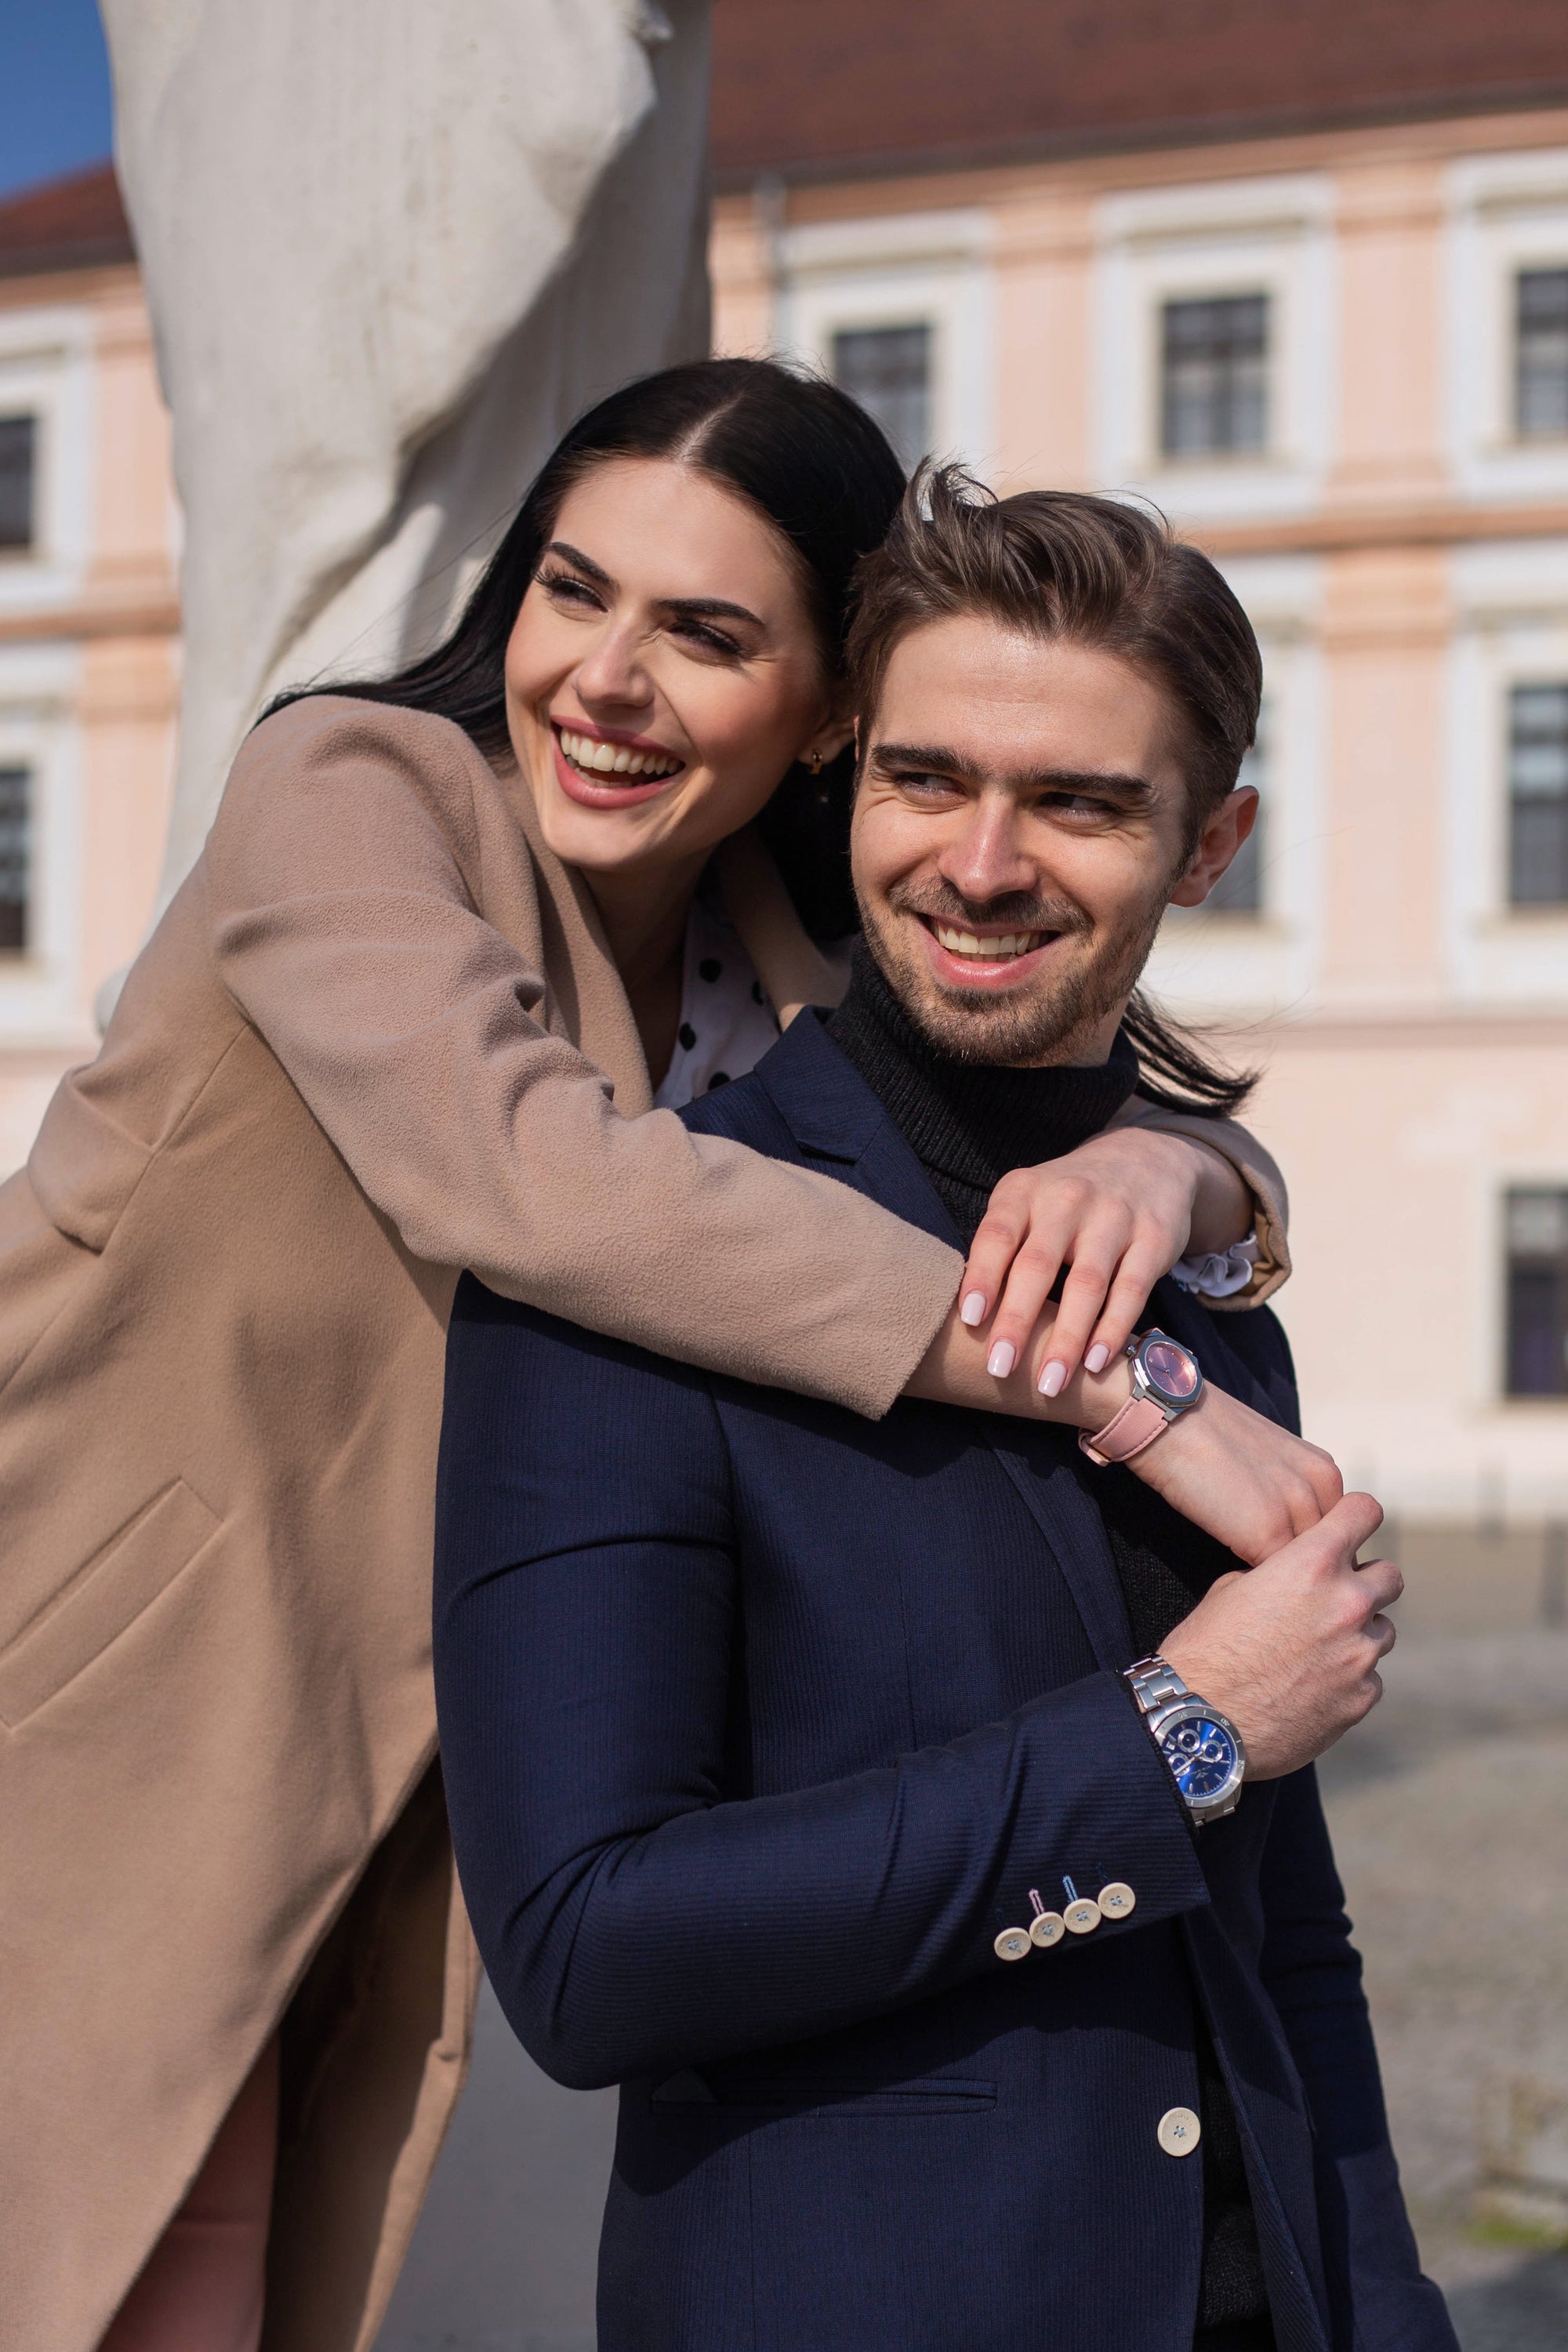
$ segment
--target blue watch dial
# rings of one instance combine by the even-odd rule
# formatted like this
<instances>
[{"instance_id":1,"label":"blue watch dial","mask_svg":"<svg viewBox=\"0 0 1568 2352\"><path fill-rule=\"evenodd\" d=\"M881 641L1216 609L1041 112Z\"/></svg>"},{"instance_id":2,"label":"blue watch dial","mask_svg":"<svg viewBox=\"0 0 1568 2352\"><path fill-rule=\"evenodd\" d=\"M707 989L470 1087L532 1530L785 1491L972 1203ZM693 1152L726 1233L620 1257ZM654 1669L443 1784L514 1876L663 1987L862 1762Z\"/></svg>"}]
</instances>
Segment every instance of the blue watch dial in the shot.
<instances>
[{"instance_id":1,"label":"blue watch dial","mask_svg":"<svg viewBox=\"0 0 1568 2352\"><path fill-rule=\"evenodd\" d=\"M1184 1800L1201 1800L1219 1793L1237 1764L1237 1743L1228 1729L1211 1717L1190 1717L1175 1725L1161 1738L1160 1745Z\"/></svg>"}]
</instances>

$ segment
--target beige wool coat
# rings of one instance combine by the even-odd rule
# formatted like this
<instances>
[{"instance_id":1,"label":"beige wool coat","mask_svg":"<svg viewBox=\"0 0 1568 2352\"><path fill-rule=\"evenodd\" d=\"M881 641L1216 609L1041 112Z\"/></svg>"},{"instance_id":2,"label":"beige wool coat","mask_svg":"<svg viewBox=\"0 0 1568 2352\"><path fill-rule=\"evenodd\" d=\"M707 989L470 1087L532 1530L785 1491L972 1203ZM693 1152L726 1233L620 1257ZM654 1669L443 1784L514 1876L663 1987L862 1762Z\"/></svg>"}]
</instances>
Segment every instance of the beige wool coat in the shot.
<instances>
[{"instance_id":1,"label":"beige wool coat","mask_svg":"<svg viewBox=\"0 0 1568 2352\"><path fill-rule=\"evenodd\" d=\"M265 2338L268 2352L356 2352L379 2325L465 2066L478 1965L456 1887L436 1761L428 1624L432 1512L445 1328L457 1272L658 1350L879 1415L905 1384L952 1300L958 1256L827 1178L773 1163L651 1112L639 1040L585 887L544 848L526 792L442 719L325 698L266 720L242 750L205 852L130 975L100 1055L60 1085L26 1170L0 1191L0 2347L6 2352L90 2352L195 2173L238 2086L281 2020L284 2102ZM731 907L777 1003L811 962L765 866L739 861ZM1239 1129L1154 1116L1233 1155L1258 1194L1268 1287L1285 1266L1278 1173Z\"/></svg>"}]
</instances>

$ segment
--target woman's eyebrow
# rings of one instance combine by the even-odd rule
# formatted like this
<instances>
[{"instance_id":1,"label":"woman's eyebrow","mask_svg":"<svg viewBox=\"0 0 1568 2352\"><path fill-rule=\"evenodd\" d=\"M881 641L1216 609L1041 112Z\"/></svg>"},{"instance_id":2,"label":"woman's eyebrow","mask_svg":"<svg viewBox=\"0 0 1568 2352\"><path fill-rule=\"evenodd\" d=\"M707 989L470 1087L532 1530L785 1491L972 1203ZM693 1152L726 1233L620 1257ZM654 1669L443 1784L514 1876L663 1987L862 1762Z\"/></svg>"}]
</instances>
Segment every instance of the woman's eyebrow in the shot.
<instances>
[{"instance_id":1,"label":"woman's eyebrow","mask_svg":"<svg viewBox=\"0 0 1568 2352\"><path fill-rule=\"evenodd\" d=\"M547 555L553 555L563 558L595 582L606 587L612 587L616 584L611 575L601 566L568 542L557 540L550 542L543 551Z\"/></svg>"}]
</instances>

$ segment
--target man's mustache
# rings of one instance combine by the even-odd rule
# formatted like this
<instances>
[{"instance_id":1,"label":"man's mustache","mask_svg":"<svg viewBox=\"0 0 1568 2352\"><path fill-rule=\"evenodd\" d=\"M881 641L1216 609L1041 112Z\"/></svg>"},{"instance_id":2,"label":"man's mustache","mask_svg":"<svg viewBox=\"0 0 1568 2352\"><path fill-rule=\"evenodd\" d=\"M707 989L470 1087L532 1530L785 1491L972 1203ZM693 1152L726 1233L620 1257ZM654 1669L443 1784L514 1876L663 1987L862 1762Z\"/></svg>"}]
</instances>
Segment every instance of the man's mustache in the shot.
<instances>
[{"instance_id":1,"label":"man's mustache","mask_svg":"<svg viewBox=\"0 0 1568 2352\"><path fill-rule=\"evenodd\" d=\"M892 887L888 895L891 908L959 927L999 926L1016 930L1082 934L1093 927L1082 909L1068 899L1050 901L1026 892L1001 895L983 902L971 901L952 886L936 878L923 883Z\"/></svg>"}]
</instances>

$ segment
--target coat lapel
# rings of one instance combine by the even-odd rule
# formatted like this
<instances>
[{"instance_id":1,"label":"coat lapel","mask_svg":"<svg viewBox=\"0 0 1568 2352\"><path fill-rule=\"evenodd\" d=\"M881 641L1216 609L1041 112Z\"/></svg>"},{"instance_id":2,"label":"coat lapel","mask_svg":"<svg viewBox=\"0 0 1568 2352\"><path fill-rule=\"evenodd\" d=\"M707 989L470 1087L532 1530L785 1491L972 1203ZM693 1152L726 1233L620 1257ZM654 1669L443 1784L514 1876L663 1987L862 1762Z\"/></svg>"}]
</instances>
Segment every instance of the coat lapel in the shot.
<instances>
[{"instance_id":1,"label":"coat lapel","mask_svg":"<svg viewBox=\"0 0 1568 2352\"><path fill-rule=\"evenodd\" d=\"M805 1160L816 1163L910 1223L959 1249L963 1242L921 1162L866 1080L828 1035L821 1017L808 1010L764 1058L756 1073ZM976 1415L978 1426L1034 1520L1073 1596L1099 1665L1118 1673L1132 1657L1131 1633L1110 1549L1100 1516L1069 1469L1029 1444L1030 1424L1005 1415Z\"/></svg>"}]
</instances>

